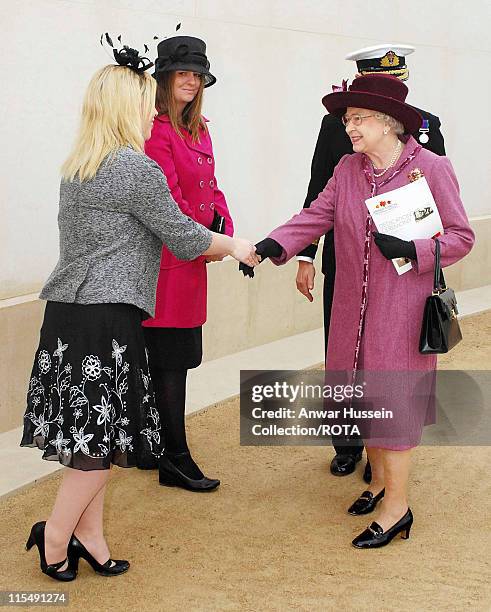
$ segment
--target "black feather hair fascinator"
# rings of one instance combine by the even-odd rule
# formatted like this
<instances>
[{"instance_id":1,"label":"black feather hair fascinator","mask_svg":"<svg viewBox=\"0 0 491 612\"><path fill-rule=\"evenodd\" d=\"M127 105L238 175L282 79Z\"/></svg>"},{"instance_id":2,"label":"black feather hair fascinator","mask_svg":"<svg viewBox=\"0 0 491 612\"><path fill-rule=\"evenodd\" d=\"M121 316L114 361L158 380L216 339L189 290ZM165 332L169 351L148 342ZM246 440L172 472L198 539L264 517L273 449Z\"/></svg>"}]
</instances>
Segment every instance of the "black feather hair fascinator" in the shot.
<instances>
[{"instance_id":1,"label":"black feather hair fascinator","mask_svg":"<svg viewBox=\"0 0 491 612\"><path fill-rule=\"evenodd\" d=\"M109 47L112 51L112 54L117 63L122 66L125 66L133 70L139 74L141 74L154 65L154 63L144 56L137 50L126 45L122 44L122 37L120 34L117 39L121 46L120 48L115 47L109 34L106 32L101 35L100 42L103 48ZM145 43L144 46L144 53L148 53L149 49Z\"/></svg>"}]
</instances>

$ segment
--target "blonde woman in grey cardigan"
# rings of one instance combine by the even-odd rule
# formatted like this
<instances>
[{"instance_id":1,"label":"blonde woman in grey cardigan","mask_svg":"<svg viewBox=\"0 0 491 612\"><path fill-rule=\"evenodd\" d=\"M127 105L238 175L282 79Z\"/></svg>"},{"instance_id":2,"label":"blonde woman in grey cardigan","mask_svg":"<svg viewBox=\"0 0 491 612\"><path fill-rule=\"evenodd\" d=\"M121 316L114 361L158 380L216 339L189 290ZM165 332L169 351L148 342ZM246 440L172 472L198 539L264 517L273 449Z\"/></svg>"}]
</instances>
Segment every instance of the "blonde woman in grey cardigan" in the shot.
<instances>
[{"instance_id":1,"label":"blonde woman in grey cardigan","mask_svg":"<svg viewBox=\"0 0 491 612\"><path fill-rule=\"evenodd\" d=\"M48 301L28 390L22 445L41 448L44 459L62 462L66 469L49 519L33 525L26 547L38 546L42 572L57 580L68 581L76 577L80 557L85 559L97 573L107 576L123 573L130 567L128 561L111 559L103 531L103 502L111 463L123 467L135 467L142 452L162 453L162 436L148 369L141 320L153 314L162 243L183 261L201 256L230 256L250 265L259 263L253 245L248 241L214 233L182 214L170 195L166 179L159 166L143 154L144 140L150 136L155 110L155 82L136 61L134 67L110 64L97 72L91 80L84 101L81 126L74 149L63 166L59 208L60 258L39 297Z\"/></svg>"}]
</instances>

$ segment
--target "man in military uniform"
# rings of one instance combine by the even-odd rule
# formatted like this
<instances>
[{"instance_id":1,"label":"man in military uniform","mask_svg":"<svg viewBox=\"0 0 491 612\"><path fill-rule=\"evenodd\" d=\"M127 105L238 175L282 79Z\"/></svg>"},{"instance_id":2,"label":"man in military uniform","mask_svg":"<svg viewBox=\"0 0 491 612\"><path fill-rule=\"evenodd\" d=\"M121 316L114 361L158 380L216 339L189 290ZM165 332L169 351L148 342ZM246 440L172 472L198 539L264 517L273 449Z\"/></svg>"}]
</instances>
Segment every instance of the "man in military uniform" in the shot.
<instances>
[{"instance_id":1,"label":"man in military uniform","mask_svg":"<svg viewBox=\"0 0 491 612\"><path fill-rule=\"evenodd\" d=\"M311 166L311 177L304 207L308 207L317 197L333 174L336 165L344 155L353 153L351 142L340 119L334 115L328 114L323 118ZM403 80L408 79L408 69L404 58L415 50L413 46L394 44L384 44L361 49L348 55L346 59L356 61L358 74L385 73L394 75ZM325 345L326 351L334 289L335 269L334 232L330 231L325 235L322 257L322 271L324 275L323 299L324 315ZM363 441L358 437L345 438L339 437L332 439L336 454L331 463L330 470L333 475L340 476L351 474L362 457ZM423 116L423 123L419 131L413 135L424 147L439 155L445 155L444 140L440 130L440 119L424 110L414 107ZM297 289L310 300L314 300L311 294L314 284L315 269L313 263L317 249L317 244L312 244L298 254ZM371 464L367 463L364 474L364 479L368 484L371 480Z\"/></svg>"}]
</instances>

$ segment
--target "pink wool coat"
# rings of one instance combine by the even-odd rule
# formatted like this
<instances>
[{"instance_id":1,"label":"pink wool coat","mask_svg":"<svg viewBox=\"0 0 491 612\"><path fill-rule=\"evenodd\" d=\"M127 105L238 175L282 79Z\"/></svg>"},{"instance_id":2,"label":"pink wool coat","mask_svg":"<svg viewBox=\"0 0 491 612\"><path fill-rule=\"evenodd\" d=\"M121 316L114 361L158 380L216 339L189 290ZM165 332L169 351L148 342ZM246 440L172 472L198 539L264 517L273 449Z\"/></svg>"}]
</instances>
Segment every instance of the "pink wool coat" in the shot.
<instances>
[{"instance_id":1,"label":"pink wool coat","mask_svg":"<svg viewBox=\"0 0 491 612\"><path fill-rule=\"evenodd\" d=\"M184 129L182 139L173 128L167 115L156 116L150 139L145 144L145 153L159 164L166 176L171 194L183 213L208 228L212 225L214 210L225 217L225 234L233 236L233 224L224 195L218 187L215 175L215 164L211 139L208 131L202 133L199 142L193 142L191 136ZM191 261L178 260L164 245L162 252L160 270L157 288L155 317L146 320L143 325L149 327L167 327L188 328L201 326L206 320L207 296L207 274L205 257L201 256Z\"/></svg>"},{"instance_id":2,"label":"pink wool coat","mask_svg":"<svg viewBox=\"0 0 491 612\"><path fill-rule=\"evenodd\" d=\"M342 158L325 188L314 202L269 235L283 247L283 254L272 262L282 265L308 245L334 227L334 236L337 267L326 364L327 369L348 371L352 368L360 315L360 298L362 293L365 228L367 209L364 201L371 196L370 185L362 169L363 155L355 153ZM436 368L436 355L420 355L418 347L425 299L432 292L434 261L434 243L432 239L416 240L417 263L413 262L413 269L399 277L393 264L382 255L372 238L367 307L358 368L368 370L430 370ZM440 238L442 267L449 266L464 257L473 248L474 234L469 224L459 193L458 183L450 161L422 148L413 160L396 176L379 190L383 193L409 184L408 173L417 168L424 173L438 207L444 228L444 235ZM398 168L418 143L410 137L394 170Z\"/></svg>"},{"instance_id":3,"label":"pink wool coat","mask_svg":"<svg viewBox=\"0 0 491 612\"><path fill-rule=\"evenodd\" d=\"M367 302L357 368L359 382L364 381L369 392L364 397L369 408L371 399L375 398L374 408L384 407L394 411L394 419L356 419L366 446L403 450L419 444L424 424L434 423L434 395L436 356L419 354L419 341L425 300L433 288L434 244L433 239L415 240L417 259L410 271L399 277L392 263L381 254L371 237ZM325 188L312 204L269 235L283 247L283 254L272 262L278 265L283 264L316 239L335 227L336 275L326 362L326 381L350 383L358 335L362 291L367 210L365 200L371 196L371 188L363 169L363 154L351 154L342 158ZM438 207L444 228L444 235L440 238L442 267L449 266L465 256L473 247L474 237L460 198L458 184L450 161L422 148L403 169L377 192L384 193L408 184L410 171L418 168L424 173ZM397 170L415 149L417 142L410 137L393 171Z\"/></svg>"}]
</instances>

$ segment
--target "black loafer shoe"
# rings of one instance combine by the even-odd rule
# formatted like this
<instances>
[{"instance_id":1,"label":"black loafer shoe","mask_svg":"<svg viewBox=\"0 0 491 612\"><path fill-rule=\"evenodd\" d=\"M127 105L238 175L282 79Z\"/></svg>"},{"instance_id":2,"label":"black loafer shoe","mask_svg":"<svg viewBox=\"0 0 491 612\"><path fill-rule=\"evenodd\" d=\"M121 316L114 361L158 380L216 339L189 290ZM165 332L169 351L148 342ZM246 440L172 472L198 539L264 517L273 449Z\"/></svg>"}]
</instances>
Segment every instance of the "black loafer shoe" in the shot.
<instances>
[{"instance_id":1,"label":"black loafer shoe","mask_svg":"<svg viewBox=\"0 0 491 612\"><path fill-rule=\"evenodd\" d=\"M345 454L336 454L332 460L330 466L330 471L332 475L337 476L346 476L354 472L356 467L356 463L360 461L362 456L362 452L355 455Z\"/></svg>"},{"instance_id":2,"label":"black loafer shoe","mask_svg":"<svg viewBox=\"0 0 491 612\"><path fill-rule=\"evenodd\" d=\"M352 504L348 510L348 513L355 516L359 515L363 515L371 513L375 508L378 503L383 497L385 493L385 489L383 489L376 495L375 495L369 491L364 491L358 499Z\"/></svg>"},{"instance_id":3,"label":"black loafer shoe","mask_svg":"<svg viewBox=\"0 0 491 612\"><path fill-rule=\"evenodd\" d=\"M357 548L366 549L382 547L390 543L395 536L400 534L402 539L408 539L413 522L413 516L411 511L408 507L406 514L396 523L385 532L379 524L374 522L363 532L352 541L352 545Z\"/></svg>"},{"instance_id":4,"label":"black loafer shoe","mask_svg":"<svg viewBox=\"0 0 491 612\"><path fill-rule=\"evenodd\" d=\"M365 467L363 475L363 479L365 483L370 484L372 480L372 474L370 462L367 459L367 463Z\"/></svg>"}]
</instances>

